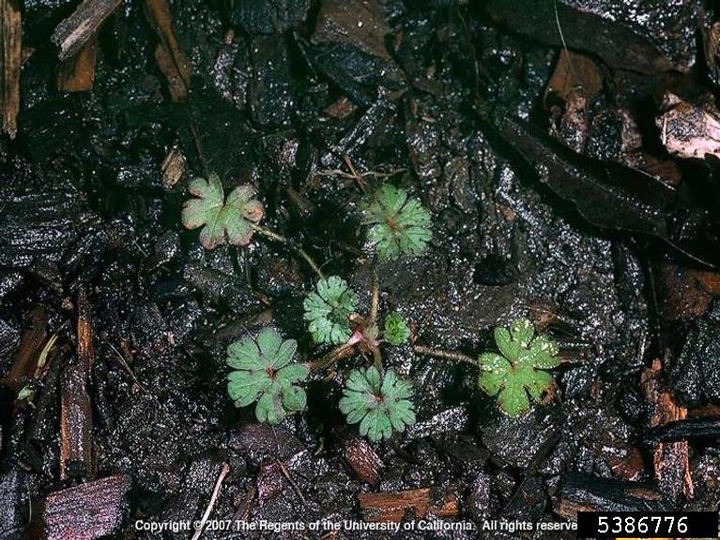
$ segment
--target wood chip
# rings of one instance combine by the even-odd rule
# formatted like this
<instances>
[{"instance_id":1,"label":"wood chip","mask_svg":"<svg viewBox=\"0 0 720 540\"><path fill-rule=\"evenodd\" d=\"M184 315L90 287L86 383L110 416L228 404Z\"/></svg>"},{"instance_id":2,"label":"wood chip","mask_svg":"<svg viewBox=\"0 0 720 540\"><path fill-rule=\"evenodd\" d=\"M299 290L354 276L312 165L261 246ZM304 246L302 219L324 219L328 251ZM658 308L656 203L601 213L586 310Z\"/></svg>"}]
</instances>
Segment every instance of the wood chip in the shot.
<instances>
[{"instance_id":1,"label":"wood chip","mask_svg":"<svg viewBox=\"0 0 720 540\"><path fill-rule=\"evenodd\" d=\"M30 315L30 326L23 334L21 340L16 359L11 366L8 374L3 381L3 384L17 393L24 386L26 378L34 376L37 365L37 361L47 338L46 330L47 324L47 316L42 306L37 306L32 311Z\"/></svg>"},{"instance_id":2,"label":"wood chip","mask_svg":"<svg viewBox=\"0 0 720 540\"><path fill-rule=\"evenodd\" d=\"M17 119L20 107L20 77L22 62L22 53L21 0L0 0L0 39L2 47L2 54L0 54L0 105L2 117L2 130L13 139L17 132Z\"/></svg>"},{"instance_id":3,"label":"wood chip","mask_svg":"<svg viewBox=\"0 0 720 540\"><path fill-rule=\"evenodd\" d=\"M81 363L73 363L64 370L61 376L60 459L60 471L62 480L72 477L92 477L94 473L92 450L92 415L91 404L86 385L86 373L84 367Z\"/></svg>"},{"instance_id":4,"label":"wood chip","mask_svg":"<svg viewBox=\"0 0 720 540\"><path fill-rule=\"evenodd\" d=\"M658 270L659 276L658 282L660 291L659 298L659 305L662 317L667 323L672 325L676 321L686 321L695 319L703 315L707 312L716 293L718 274L697 270L689 270L677 265L665 264Z\"/></svg>"},{"instance_id":5,"label":"wood chip","mask_svg":"<svg viewBox=\"0 0 720 540\"><path fill-rule=\"evenodd\" d=\"M52 493L46 497L43 517L47 540L91 540L118 532L122 524L127 508L126 496L131 486L131 478L126 475L116 475Z\"/></svg>"},{"instance_id":6,"label":"wood chip","mask_svg":"<svg viewBox=\"0 0 720 540\"><path fill-rule=\"evenodd\" d=\"M94 329L91 308L84 289L80 289L78 296L78 318L77 329L78 343L77 348L78 356L83 367L87 381L90 376L95 357L93 341L94 337Z\"/></svg>"},{"instance_id":7,"label":"wood chip","mask_svg":"<svg viewBox=\"0 0 720 540\"><path fill-rule=\"evenodd\" d=\"M155 51L155 57L159 67L168 80L171 97L174 101L184 101L187 97L190 82L191 66L181 51L172 26L172 19L169 7L165 0L146 0L145 4L147 9L148 17L153 25L160 40L160 44Z\"/></svg>"},{"instance_id":8,"label":"wood chip","mask_svg":"<svg viewBox=\"0 0 720 540\"><path fill-rule=\"evenodd\" d=\"M554 71L546 89L545 99L547 100L549 94L554 94L564 101L568 101L572 96L581 95L588 101L602 90L603 82L602 74L595 63L586 56L565 50L561 50Z\"/></svg>"},{"instance_id":9,"label":"wood chip","mask_svg":"<svg viewBox=\"0 0 720 540\"><path fill-rule=\"evenodd\" d=\"M671 511L671 505L662 493L650 486L640 483L606 479L577 473L568 473L562 483L560 498L554 509L557 514L567 519L577 519L577 512L597 512L601 511L614 512L624 512L639 511L656 512Z\"/></svg>"},{"instance_id":10,"label":"wood chip","mask_svg":"<svg viewBox=\"0 0 720 540\"><path fill-rule=\"evenodd\" d=\"M395 492L367 493L358 493L359 504L365 520L375 522L398 522L406 518L423 519L429 514L442 518L453 518L458 516L459 511L457 499L452 495L448 496L439 505L434 505L431 500L431 493L429 488L418 489Z\"/></svg>"},{"instance_id":11,"label":"wood chip","mask_svg":"<svg viewBox=\"0 0 720 540\"><path fill-rule=\"evenodd\" d=\"M372 485L376 485L380 479L378 471L382 466L382 461L367 441L359 437L349 437L343 442L344 448L344 457L359 479Z\"/></svg>"},{"instance_id":12,"label":"wood chip","mask_svg":"<svg viewBox=\"0 0 720 540\"><path fill-rule=\"evenodd\" d=\"M671 493L676 497L681 489L688 499L694 497L694 487L690 470L688 453L689 449L687 440L669 443L657 442L653 455L655 476L663 492ZM641 388L646 399L651 405L651 418L650 423L653 427L687 418L687 409L677 404L672 394L663 389L661 382L662 372L662 367L660 359L654 359L650 368L644 371L641 377Z\"/></svg>"},{"instance_id":13,"label":"wood chip","mask_svg":"<svg viewBox=\"0 0 720 540\"><path fill-rule=\"evenodd\" d=\"M97 41L96 37L92 37L80 50L76 56L61 63L58 75L58 89L65 92L82 92L91 91L94 83L97 52Z\"/></svg>"},{"instance_id":14,"label":"wood chip","mask_svg":"<svg viewBox=\"0 0 720 540\"><path fill-rule=\"evenodd\" d=\"M660 130L662 143L670 153L685 158L692 158L703 159L707 153L720 158L720 113L715 107L707 106L702 108L684 101L674 94L666 93L662 107L665 112L656 118L655 123Z\"/></svg>"},{"instance_id":15,"label":"wood chip","mask_svg":"<svg viewBox=\"0 0 720 540\"><path fill-rule=\"evenodd\" d=\"M166 157L162 164L162 180L165 188L170 189L176 185L181 179L185 173L186 169L186 159L179 149L173 149Z\"/></svg>"},{"instance_id":16,"label":"wood chip","mask_svg":"<svg viewBox=\"0 0 720 540\"><path fill-rule=\"evenodd\" d=\"M122 2L122 0L84 0L69 17L61 22L56 28L51 38L54 43L59 46L61 50L59 56L61 61L75 56L97 33L102 24Z\"/></svg>"}]
</instances>

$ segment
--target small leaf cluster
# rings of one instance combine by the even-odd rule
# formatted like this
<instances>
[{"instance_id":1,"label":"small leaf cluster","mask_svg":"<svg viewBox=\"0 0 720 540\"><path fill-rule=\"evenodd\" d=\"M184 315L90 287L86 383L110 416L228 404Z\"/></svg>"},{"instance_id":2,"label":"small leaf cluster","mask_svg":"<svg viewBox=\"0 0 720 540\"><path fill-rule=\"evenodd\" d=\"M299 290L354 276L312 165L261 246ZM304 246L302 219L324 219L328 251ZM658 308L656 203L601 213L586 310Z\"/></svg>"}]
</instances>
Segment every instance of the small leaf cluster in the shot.
<instances>
[{"instance_id":1,"label":"small leaf cluster","mask_svg":"<svg viewBox=\"0 0 720 540\"><path fill-rule=\"evenodd\" d=\"M546 370L559 366L557 343L544 336L536 336L532 323L526 319L518 319L511 324L510 328L496 327L494 335L497 346L502 354L490 353L481 354L479 358L480 369L479 384L480 388L491 396L498 396L498 404L501 410L511 417L518 417L530 411L530 397L538 403L544 394L551 389L554 383L553 377Z\"/></svg>"},{"instance_id":2,"label":"small leaf cluster","mask_svg":"<svg viewBox=\"0 0 720 540\"><path fill-rule=\"evenodd\" d=\"M374 367L352 370L347 379L339 405L340 410L346 417L347 423L351 424L360 423L359 429L361 436L366 436L371 440L376 442L383 438L390 438L393 431L401 432L416 421L412 400L413 390L411 384L398 378L392 368L383 375Z\"/></svg>"},{"instance_id":3,"label":"small leaf cluster","mask_svg":"<svg viewBox=\"0 0 720 540\"><path fill-rule=\"evenodd\" d=\"M429 213L416 198L408 198L408 193L404 189L385 184L362 205L363 222L370 226L367 235L368 241L375 246L378 255L381 260L392 260L403 256L417 256L424 253L431 238L431 218Z\"/></svg>"},{"instance_id":4,"label":"small leaf cluster","mask_svg":"<svg viewBox=\"0 0 720 540\"><path fill-rule=\"evenodd\" d=\"M399 313L392 313L386 317L383 334L383 338L392 345L397 346L408 342L411 335L410 329L407 323Z\"/></svg>"},{"instance_id":5,"label":"small leaf cluster","mask_svg":"<svg viewBox=\"0 0 720 540\"><path fill-rule=\"evenodd\" d=\"M351 329L348 316L357 309L357 301L354 293L350 290L346 281L336 276L331 276L319 280L316 287L316 291L309 294L304 301L304 318L308 323L308 328L315 343L342 344L351 336Z\"/></svg>"},{"instance_id":6,"label":"small leaf cluster","mask_svg":"<svg viewBox=\"0 0 720 540\"><path fill-rule=\"evenodd\" d=\"M237 407L243 407L257 401L255 412L258 421L274 425L280 423L288 414L304 410L306 406L306 395L304 390L294 384L306 379L309 373L308 366L292 362L298 345L295 340L283 340L279 333L271 328L263 328L255 339L247 337L230 345L227 349L226 363L235 370L228 375L228 392Z\"/></svg>"},{"instance_id":7,"label":"small leaf cluster","mask_svg":"<svg viewBox=\"0 0 720 540\"><path fill-rule=\"evenodd\" d=\"M182 212L182 224L190 230L202 227L199 239L204 248L211 250L226 241L233 245L243 246L249 243L253 235L252 224L257 224L264 215L263 205L252 197L257 193L252 185L242 185L232 190L225 199L222 183L216 174L211 173L208 179L196 178L189 185L189 192L196 197L185 202Z\"/></svg>"}]
</instances>

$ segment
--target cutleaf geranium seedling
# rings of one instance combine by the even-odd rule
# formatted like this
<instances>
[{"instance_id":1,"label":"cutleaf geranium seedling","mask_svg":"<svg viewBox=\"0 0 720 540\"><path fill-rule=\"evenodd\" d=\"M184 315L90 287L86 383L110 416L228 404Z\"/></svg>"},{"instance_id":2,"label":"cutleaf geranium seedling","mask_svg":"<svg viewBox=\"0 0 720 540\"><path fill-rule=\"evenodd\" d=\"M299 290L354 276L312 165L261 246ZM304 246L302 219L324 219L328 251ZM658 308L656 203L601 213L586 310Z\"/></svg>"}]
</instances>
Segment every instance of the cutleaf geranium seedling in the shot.
<instances>
[{"instance_id":1,"label":"cutleaf geranium seedling","mask_svg":"<svg viewBox=\"0 0 720 540\"><path fill-rule=\"evenodd\" d=\"M422 206L419 200L409 197L404 189L387 184L381 187L362 207L364 224L370 225L367 235L368 241L375 246L380 260L392 260L404 256L417 256L423 254L431 237L431 232L430 228L431 220L429 212Z\"/></svg>"},{"instance_id":2,"label":"cutleaf geranium seedling","mask_svg":"<svg viewBox=\"0 0 720 540\"><path fill-rule=\"evenodd\" d=\"M528 319L517 319L509 329L501 327L496 328L494 333L497 346L502 354L486 353L480 355L479 362L481 371L478 382L481 389L491 396L498 396L498 406L511 417L518 417L528 412L530 408L529 396L538 403L544 394L551 389L554 383L553 378L546 370L559 366L557 343L543 336L534 337L534 327Z\"/></svg>"},{"instance_id":3,"label":"cutleaf geranium seedling","mask_svg":"<svg viewBox=\"0 0 720 540\"><path fill-rule=\"evenodd\" d=\"M406 343L411 336L411 332L406 322L400 314L396 313L392 313L386 317L385 322L383 336L386 341L392 345L397 346Z\"/></svg>"},{"instance_id":4,"label":"cutleaf geranium seedling","mask_svg":"<svg viewBox=\"0 0 720 540\"><path fill-rule=\"evenodd\" d=\"M361 436L366 436L372 441L376 442L383 438L389 439L393 431L402 432L406 426L412 425L416 420L411 399L413 392L410 383L397 378L393 370L388 370L383 376L374 366L351 371L347 379L339 405L341 411L346 417L347 423L351 424L360 423L359 429Z\"/></svg>"},{"instance_id":5,"label":"cutleaf geranium seedling","mask_svg":"<svg viewBox=\"0 0 720 540\"><path fill-rule=\"evenodd\" d=\"M306 405L306 395L304 390L294 384L306 379L309 373L307 365L292 362L297 348L296 340L283 340L276 330L269 328L262 329L255 340L249 336L228 346L226 363L235 370L228 375L228 392L237 407L243 407L257 401L255 411L258 421L274 425L280 423L288 414L304 410Z\"/></svg>"},{"instance_id":6,"label":"cutleaf geranium seedling","mask_svg":"<svg viewBox=\"0 0 720 540\"><path fill-rule=\"evenodd\" d=\"M256 193L255 188L250 185L236 186L225 199L222 183L216 174L211 173L208 179L196 178L190 182L189 191L195 197L185 202L182 212L182 223L188 230L203 227L200 234L200 243L207 249L211 250L226 241L233 245L244 246L250 242L254 231L252 224L256 224L262 219L264 212L263 204L253 198Z\"/></svg>"},{"instance_id":7,"label":"cutleaf geranium seedling","mask_svg":"<svg viewBox=\"0 0 720 540\"><path fill-rule=\"evenodd\" d=\"M351 329L348 316L356 310L356 298L344 280L336 276L331 276L326 279L320 279L317 284L316 291L309 294L304 301L304 318L308 323L308 328L315 342L320 343L340 344L346 341L351 335Z\"/></svg>"}]
</instances>

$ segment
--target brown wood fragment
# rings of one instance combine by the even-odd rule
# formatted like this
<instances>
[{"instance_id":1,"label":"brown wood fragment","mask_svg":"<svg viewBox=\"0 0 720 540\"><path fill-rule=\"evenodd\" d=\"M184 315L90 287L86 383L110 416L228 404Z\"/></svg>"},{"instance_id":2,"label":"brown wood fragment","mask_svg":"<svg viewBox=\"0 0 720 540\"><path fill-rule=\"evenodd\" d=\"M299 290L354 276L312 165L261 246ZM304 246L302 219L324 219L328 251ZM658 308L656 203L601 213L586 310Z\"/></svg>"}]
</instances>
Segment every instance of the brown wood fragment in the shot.
<instances>
[{"instance_id":1,"label":"brown wood fragment","mask_svg":"<svg viewBox=\"0 0 720 540\"><path fill-rule=\"evenodd\" d=\"M459 512L457 499L452 495L448 496L438 505L432 505L429 488L416 489L396 492L366 493L358 493L360 507L363 512L363 516L366 521L381 522L398 522L408 517L418 519L423 519L429 514L442 518L456 518Z\"/></svg>"},{"instance_id":2,"label":"brown wood fragment","mask_svg":"<svg viewBox=\"0 0 720 540\"><path fill-rule=\"evenodd\" d=\"M122 2L122 0L84 0L69 17L61 22L56 28L51 38L54 43L60 47L59 59L63 61L76 55L97 33L102 24Z\"/></svg>"},{"instance_id":3,"label":"brown wood fragment","mask_svg":"<svg viewBox=\"0 0 720 540\"><path fill-rule=\"evenodd\" d=\"M93 341L94 337L94 328L92 320L92 313L91 308L84 290L80 289L78 296L78 304L77 302L78 314L77 333L78 339L77 352L84 371L85 379L89 379L95 356Z\"/></svg>"},{"instance_id":4,"label":"brown wood fragment","mask_svg":"<svg viewBox=\"0 0 720 540\"><path fill-rule=\"evenodd\" d=\"M664 495L651 486L633 482L605 479L593 476L575 473L568 473L561 488L560 498L553 508L557 514L567 519L576 519L579 511L590 512L625 512L638 511L657 512L670 511L671 507Z\"/></svg>"},{"instance_id":5,"label":"brown wood fragment","mask_svg":"<svg viewBox=\"0 0 720 540\"><path fill-rule=\"evenodd\" d=\"M49 494L46 498L43 518L47 540L91 540L117 533L122 525L127 509L126 495L131 486L131 478L126 475L115 475Z\"/></svg>"},{"instance_id":6,"label":"brown wood fragment","mask_svg":"<svg viewBox=\"0 0 720 540\"><path fill-rule=\"evenodd\" d=\"M317 16L316 28L312 38L314 42L322 42L350 44L369 54L388 60L391 59L383 38L392 31L385 19L385 8L384 1L372 0L325 0L322 4Z\"/></svg>"},{"instance_id":7,"label":"brown wood fragment","mask_svg":"<svg viewBox=\"0 0 720 540\"><path fill-rule=\"evenodd\" d=\"M80 50L76 56L61 63L58 75L58 86L59 90L67 92L80 92L91 91L94 83L97 52L97 41L96 37L92 37Z\"/></svg>"},{"instance_id":8,"label":"brown wood fragment","mask_svg":"<svg viewBox=\"0 0 720 540\"><path fill-rule=\"evenodd\" d=\"M145 4L147 9L148 17L153 25L160 40L160 44L155 51L155 57L159 67L168 80L171 97L174 101L183 101L187 98L187 94L190 82L191 66L181 51L172 26L172 19L169 7L165 0L146 0Z\"/></svg>"},{"instance_id":9,"label":"brown wood fragment","mask_svg":"<svg viewBox=\"0 0 720 540\"><path fill-rule=\"evenodd\" d=\"M694 487L690 469L688 453L689 449L687 440L667 443L659 442L655 444L655 448L653 456L655 476L662 490L677 496L681 488L686 497L694 498ZM641 377L641 388L646 399L651 405L652 409L650 424L653 427L662 425L687 418L687 409L677 404L672 394L663 389L660 380L662 372L662 365L660 359L654 359L650 368L644 371Z\"/></svg>"},{"instance_id":10,"label":"brown wood fragment","mask_svg":"<svg viewBox=\"0 0 720 540\"><path fill-rule=\"evenodd\" d=\"M37 306L32 311L30 315L30 327L23 333L16 358L3 382L3 384L17 393L24 386L26 378L34 376L37 365L37 361L47 338L46 330L47 324L47 317L43 306Z\"/></svg>"},{"instance_id":11,"label":"brown wood fragment","mask_svg":"<svg viewBox=\"0 0 720 540\"><path fill-rule=\"evenodd\" d=\"M80 363L74 363L65 368L61 376L60 455L60 471L62 480L72 477L92 477L94 473L92 450L92 417L91 404L86 385L87 378L84 366Z\"/></svg>"},{"instance_id":12,"label":"brown wood fragment","mask_svg":"<svg viewBox=\"0 0 720 540\"><path fill-rule=\"evenodd\" d=\"M661 140L669 153L685 158L694 158L703 159L707 153L720 158L720 112L714 104L704 104L700 106L684 101L677 95L667 92L664 97L662 107L664 112L656 118L655 123L661 134Z\"/></svg>"},{"instance_id":13,"label":"brown wood fragment","mask_svg":"<svg viewBox=\"0 0 720 540\"><path fill-rule=\"evenodd\" d=\"M689 270L676 265L666 264L661 267L661 275L658 281L660 290L659 300L662 316L669 325L678 320L690 320L702 316L709 308L717 289L717 273Z\"/></svg>"},{"instance_id":14,"label":"brown wood fragment","mask_svg":"<svg viewBox=\"0 0 720 540\"><path fill-rule=\"evenodd\" d=\"M556 94L562 101L567 101L574 95L581 95L588 99L600 92L603 85L603 77L598 67L591 59L586 56L566 50L562 50L559 55L553 73L546 89L545 99L547 100L549 94Z\"/></svg>"},{"instance_id":15,"label":"brown wood fragment","mask_svg":"<svg viewBox=\"0 0 720 540\"><path fill-rule=\"evenodd\" d=\"M182 153L177 149L173 149L166 157L162 164L162 172L163 184L165 188L170 189L176 185L180 181L186 170L186 159Z\"/></svg>"},{"instance_id":16,"label":"brown wood fragment","mask_svg":"<svg viewBox=\"0 0 720 540\"><path fill-rule=\"evenodd\" d=\"M2 130L13 139L17 132L17 119L20 108L20 75L22 63L22 49L21 0L0 0L0 40L2 47L2 52L0 56L0 106L2 117Z\"/></svg>"},{"instance_id":17,"label":"brown wood fragment","mask_svg":"<svg viewBox=\"0 0 720 540\"><path fill-rule=\"evenodd\" d=\"M382 461L367 441L359 437L349 437L343 442L344 448L344 457L359 479L372 485L376 485L380 479L378 470L382 467Z\"/></svg>"},{"instance_id":18,"label":"brown wood fragment","mask_svg":"<svg viewBox=\"0 0 720 540\"><path fill-rule=\"evenodd\" d=\"M325 115L335 119L343 120L343 119L347 118L356 112L359 108L346 97L342 97L326 107L323 111Z\"/></svg>"}]
</instances>

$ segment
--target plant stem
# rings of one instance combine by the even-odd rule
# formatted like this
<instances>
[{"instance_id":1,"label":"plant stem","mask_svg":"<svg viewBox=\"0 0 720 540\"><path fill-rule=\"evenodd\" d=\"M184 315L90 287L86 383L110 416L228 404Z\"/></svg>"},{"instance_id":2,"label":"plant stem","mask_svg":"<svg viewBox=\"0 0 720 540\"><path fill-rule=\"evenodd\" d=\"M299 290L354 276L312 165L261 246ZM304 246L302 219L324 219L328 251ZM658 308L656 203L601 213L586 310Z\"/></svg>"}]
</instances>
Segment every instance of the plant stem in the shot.
<instances>
[{"instance_id":1,"label":"plant stem","mask_svg":"<svg viewBox=\"0 0 720 540\"><path fill-rule=\"evenodd\" d=\"M372 326L376 322L378 313L379 303L379 280L376 272L374 270L373 275L373 280L371 290L371 303L370 308L369 321L368 326Z\"/></svg>"},{"instance_id":2,"label":"plant stem","mask_svg":"<svg viewBox=\"0 0 720 540\"><path fill-rule=\"evenodd\" d=\"M273 240L290 246L293 249L303 258L317 275L322 279L325 278L320 269L311 257L302 248L291 246L287 238L281 235L259 225L251 223L251 226L255 232Z\"/></svg>"},{"instance_id":3,"label":"plant stem","mask_svg":"<svg viewBox=\"0 0 720 540\"><path fill-rule=\"evenodd\" d=\"M311 371L321 370L326 368L338 360L352 355L356 342L348 342L334 349L322 358L314 361L311 361L306 364Z\"/></svg>"},{"instance_id":4,"label":"plant stem","mask_svg":"<svg viewBox=\"0 0 720 540\"><path fill-rule=\"evenodd\" d=\"M472 364L476 367L478 367L478 362L474 358L464 354L456 352L428 348L428 347L416 345L414 347L414 351L419 354L443 359Z\"/></svg>"}]
</instances>

